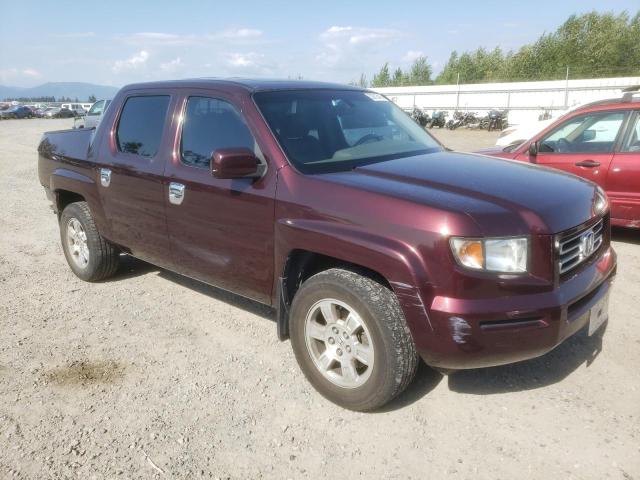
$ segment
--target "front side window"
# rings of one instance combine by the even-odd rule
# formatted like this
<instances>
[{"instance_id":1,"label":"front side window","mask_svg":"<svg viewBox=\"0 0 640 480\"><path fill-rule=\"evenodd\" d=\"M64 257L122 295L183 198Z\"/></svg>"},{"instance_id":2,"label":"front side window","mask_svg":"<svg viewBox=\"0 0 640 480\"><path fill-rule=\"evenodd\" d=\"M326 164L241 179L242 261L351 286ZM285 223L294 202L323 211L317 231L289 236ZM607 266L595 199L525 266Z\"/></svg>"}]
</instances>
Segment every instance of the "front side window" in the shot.
<instances>
[{"instance_id":1,"label":"front side window","mask_svg":"<svg viewBox=\"0 0 640 480\"><path fill-rule=\"evenodd\" d=\"M220 99L194 96L188 98L183 121L181 140L181 157L184 164L205 168L209 167L212 155L217 149L246 147L255 153L257 158L262 158L254 138L241 115L231 103Z\"/></svg>"},{"instance_id":2,"label":"front side window","mask_svg":"<svg viewBox=\"0 0 640 480\"><path fill-rule=\"evenodd\" d=\"M539 152L544 153L607 153L612 152L625 115L625 112L606 112L582 115L572 118L557 128L540 142Z\"/></svg>"},{"instance_id":3,"label":"front side window","mask_svg":"<svg viewBox=\"0 0 640 480\"><path fill-rule=\"evenodd\" d=\"M631 123L630 130L624 145L622 149L623 152L640 152L640 111L635 114L635 120Z\"/></svg>"},{"instance_id":4,"label":"front side window","mask_svg":"<svg viewBox=\"0 0 640 480\"><path fill-rule=\"evenodd\" d=\"M289 160L303 173L318 173L349 170L361 165L442 150L437 142L398 107L377 93L353 90L310 90L267 91L254 94L254 99Z\"/></svg>"},{"instance_id":5,"label":"front side window","mask_svg":"<svg viewBox=\"0 0 640 480\"><path fill-rule=\"evenodd\" d=\"M116 133L118 149L123 152L148 157L154 157L158 151L162 136L163 128L170 98L167 94L156 96L133 96L128 98L122 110Z\"/></svg>"},{"instance_id":6,"label":"front side window","mask_svg":"<svg viewBox=\"0 0 640 480\"><path fill-rule=\"evenodd\" d=\"M88 115L93 116L101 115L104 109L105 102L104 100L100 100L92 105L88 113Z\"/></svg>"}]
</instances>

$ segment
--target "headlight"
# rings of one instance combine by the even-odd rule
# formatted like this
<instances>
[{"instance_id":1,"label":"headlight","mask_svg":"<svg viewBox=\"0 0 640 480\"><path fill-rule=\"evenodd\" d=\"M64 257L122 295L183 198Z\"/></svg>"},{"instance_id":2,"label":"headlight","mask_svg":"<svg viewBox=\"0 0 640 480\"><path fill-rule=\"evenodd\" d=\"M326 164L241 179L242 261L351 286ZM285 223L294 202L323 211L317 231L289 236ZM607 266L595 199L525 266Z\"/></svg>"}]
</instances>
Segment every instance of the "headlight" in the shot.
<instances>
[{"instance_id":1,"label":"headlight","mask_svg":"<svg viewBox=\"0 0 640 480\"><path fill-rule=\"evenodd\" d=\"M609 206L608 198L606 194L602 188L598 187L596 190L595 195L593 202L593 215L602 215L608 210Z\"/></svg>"},{"instance_id":2,"label":"headlight","mask_svg":"<svg viewBox=\"0 0 640 480\"><path fill-rule=\"evenodd\" d=\"M527 271L528 249L528 238L497 238L475 239L452 237L450 241L450 245L457 262L463 266L471 269L507 273L521 273Z\"/></svg>"}]
</instances>

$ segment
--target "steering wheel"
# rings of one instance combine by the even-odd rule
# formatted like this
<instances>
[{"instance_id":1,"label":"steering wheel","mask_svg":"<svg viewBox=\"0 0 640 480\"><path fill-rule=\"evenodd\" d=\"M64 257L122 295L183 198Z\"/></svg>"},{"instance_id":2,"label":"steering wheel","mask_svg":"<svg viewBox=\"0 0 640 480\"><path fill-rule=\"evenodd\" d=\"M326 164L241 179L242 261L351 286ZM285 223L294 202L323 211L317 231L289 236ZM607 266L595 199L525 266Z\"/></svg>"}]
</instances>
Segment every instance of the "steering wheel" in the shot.
<instances>
[{"instance_id":1,"label":"steering wheel","mask_svg":"<svg viewBox=\"0 0 640 480\"><path fill-rule=\"evenodd\" d=\"M381 135L370 133L365 135L355 142L353 146L355 147L365 143L367 143L371 141L381 141L384 137Z\"/></svg>"},{"instance_id":2,"label":"steering wheel","mask_svg":"<svg viewBox=\"0 0 640 480\"><path fill-rule=\"evenodd\" d=\"M561 138L557 140L556 145L556 152L561 153L566 153L570 151L570 144L565 138Z\"/></svg>"}]
</instances>

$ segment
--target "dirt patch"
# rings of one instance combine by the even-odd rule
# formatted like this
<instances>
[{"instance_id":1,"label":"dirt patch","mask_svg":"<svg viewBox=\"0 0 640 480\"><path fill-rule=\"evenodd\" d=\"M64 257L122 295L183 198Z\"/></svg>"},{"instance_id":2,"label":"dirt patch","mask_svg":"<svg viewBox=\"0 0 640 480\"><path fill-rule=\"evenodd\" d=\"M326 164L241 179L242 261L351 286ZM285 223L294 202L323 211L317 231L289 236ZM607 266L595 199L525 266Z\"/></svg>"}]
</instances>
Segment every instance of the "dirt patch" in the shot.
<instances>
[{"instance_id":1,"label":"dirt patch","mask_svg":"<svg viewBox=\"0 0 640 480\"><path fill-rule=\"evenodd\" d=\"M123 377L125 367L113 361L73 361L68 366L54 369L45 374L48 382L63 386L85 386L93 384L108 384L115 383Z\"/></svg>"}]
</instances>

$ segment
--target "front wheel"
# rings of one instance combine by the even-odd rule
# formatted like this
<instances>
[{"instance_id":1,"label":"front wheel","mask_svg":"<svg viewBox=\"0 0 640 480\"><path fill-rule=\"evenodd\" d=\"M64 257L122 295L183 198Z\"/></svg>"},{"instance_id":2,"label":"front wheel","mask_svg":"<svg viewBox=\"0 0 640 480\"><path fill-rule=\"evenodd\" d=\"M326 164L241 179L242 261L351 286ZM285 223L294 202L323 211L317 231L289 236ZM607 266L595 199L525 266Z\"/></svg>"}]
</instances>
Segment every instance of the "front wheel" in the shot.
<instances>
[{"instance_id":1,"label":"front wheel","mask_svg":"<svg viewBox=\"0 0 640 480\"><path fill-rule=\"evenodd\" d=\"M65 208L60 216L60 230L62 245L67 262L74 273L83 280L91 282L102 280L114 274L117 269L119 260L119 253L115 246L101 236L96 227L89 208L87 202L76 202L70 204Z\"/></svg>"},{"instance_id":2,"label":"front wheel","mask_svg":"<svg viewBox=\"0 0 640 480\"><path fill-rule=\"evenodd\" d=\"M290 312L290 329L292 346L297 360L303 372L312 385L329 400L348 409L359 411L368 411L381 407L402 392L414 377L418 359L414 344L397 299L390 289L371 279L348 270L332 269L317 274L305 281L296 294Z\"/></svg>"}]
</instances>

